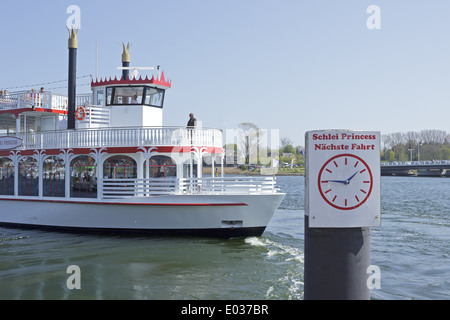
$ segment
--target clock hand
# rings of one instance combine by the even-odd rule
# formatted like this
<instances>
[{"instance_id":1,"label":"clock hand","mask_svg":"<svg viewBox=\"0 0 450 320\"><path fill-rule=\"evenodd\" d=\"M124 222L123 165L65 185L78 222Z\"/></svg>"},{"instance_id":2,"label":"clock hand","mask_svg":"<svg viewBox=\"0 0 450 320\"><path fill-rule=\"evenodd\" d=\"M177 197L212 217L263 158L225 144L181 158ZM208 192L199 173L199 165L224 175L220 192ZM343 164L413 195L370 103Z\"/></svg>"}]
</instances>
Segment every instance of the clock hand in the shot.
<instances>
[{"instance_id":1,"label":"clock hand","mask_svg":"<svg viewBox=\"0 0 450 320\"><path fill-rule=\"evenodd\" d=\"M326 182L333 182L338 183L347 184L347 181L337 180L327 180L322 182L328 183Z\"/></svg>"},{"instance_id":2,"label":"clock hand","mask_svg":"<svg viewBox=\"0 0 450 320\"><path fill-rule=\"evenodd\" d=\"M352 175L349 179L346 180L347 183L350 183L350 180L359 172L356 172L356 173Z\"/></svg>"}]
</instances>

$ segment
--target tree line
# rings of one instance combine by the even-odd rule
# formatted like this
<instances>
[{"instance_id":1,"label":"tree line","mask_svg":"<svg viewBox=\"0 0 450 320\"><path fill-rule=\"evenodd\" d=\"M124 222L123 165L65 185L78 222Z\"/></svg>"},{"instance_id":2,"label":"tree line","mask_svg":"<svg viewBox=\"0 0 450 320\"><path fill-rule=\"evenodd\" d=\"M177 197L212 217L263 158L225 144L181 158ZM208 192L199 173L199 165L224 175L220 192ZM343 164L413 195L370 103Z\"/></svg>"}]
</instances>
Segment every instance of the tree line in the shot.
<instances>
[{"instance_id":1,"label":"tree line","mask_svg":"<svg viewBox=\"0 0 450 320\"><path fill-rule=\"evenodd\" d=\"M412 131L404 133L399 132L395 133L385 134L381 136L382 143L381 148L381 161L414 161L437 160L450 160L450 134L443 130L429 129L418 132Z\"/></svg>"},{"instance_id":2,"label":"tree line","mask_svg":"<svg viewBox=\"0 0 450 320\"><path fill-rule=\"evenodd\" d=\"M428 129L417 132L412 131L404 133L400 132L381 135L381 152L380 157L381 161L419 161L442 160L450 160L450 134L443 130ZM303 157L303 147L299 146L295 147L292 144L292 140L288 138L280 138L280 156L284 153L291 153L295 156L298 163L302 163Z\"/></svg>"},{"instance_id":3,"label":"tree line","mask_svg":"<svg viewBox=\"0 0 450 320\"><path fill-rule=\"evenodd\" d=\"M381 135L381 152L380 157L381 161L418 161L441 160L450 160L450 134L443 130L427 129L419 132L411 131L405 133L399 132ZM237 143L229 146L229 150L234 150L237 155L241 159L239 163L249 164L264 163L262 158L269 159L265 157L261 158L261 154L278 154L280 162L289 162L293 161L298 164L304 164L304 146L294 146L292 140L287 137L280 138L278 148L274 149L265 149L260 142L267 140L266 132L261 131L258 126L252 123L242 123L238 125L240 130L236 137Z\"/></svg>"}]
</instances>

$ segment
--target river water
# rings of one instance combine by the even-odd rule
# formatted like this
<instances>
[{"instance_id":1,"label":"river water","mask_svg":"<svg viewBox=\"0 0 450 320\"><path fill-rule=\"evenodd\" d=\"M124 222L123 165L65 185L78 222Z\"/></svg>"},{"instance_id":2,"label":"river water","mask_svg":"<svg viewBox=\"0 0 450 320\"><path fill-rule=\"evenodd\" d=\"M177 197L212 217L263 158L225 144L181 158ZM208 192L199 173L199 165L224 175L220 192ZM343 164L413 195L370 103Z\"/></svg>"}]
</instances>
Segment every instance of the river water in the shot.
<instances>
[{"instance_id":1,"label":"river water","mask_svg":"<svg viewBox=\"0 0 450 320\"><path fill-rule=\"evenodd\" d=\"M183 237L128 238L124 237L81 235L0 228L0 299L195 299L216 299L239 300L244 299L275 300L303 299L304 245L304 178L297 176L283 176L277 178L282 191L288 193L262 236L231 240ZM372 264L381 269L381 288L371 290L371 299L450 299L450 178L391 177L382 177L382 226L371 229ZM73 264L80 268L80 289L69 290L66 281L71 275L66 269Z\"/></svg>"}]
</instances>

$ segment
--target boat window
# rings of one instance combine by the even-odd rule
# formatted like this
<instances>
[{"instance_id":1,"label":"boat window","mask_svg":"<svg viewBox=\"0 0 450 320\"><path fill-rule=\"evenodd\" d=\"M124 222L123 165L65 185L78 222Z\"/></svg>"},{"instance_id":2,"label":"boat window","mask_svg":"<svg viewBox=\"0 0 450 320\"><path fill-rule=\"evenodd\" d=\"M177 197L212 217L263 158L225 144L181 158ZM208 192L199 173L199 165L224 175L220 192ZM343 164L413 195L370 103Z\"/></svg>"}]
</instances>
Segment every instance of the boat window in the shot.
<instances>
[{"instance_id":1,"label":"boat window","mask_svg":"<svg viewBox=\"0 0 450 320\"><path fill-rule=\"evenodd\" d=\"M19 165L19 183L18 188L19 196L39 196L39 175L38 168L39 168L37 160L32 157L25 157L20 160Z\"/></svg>"},{"instance_id":2,"label":"boat window","mask_svg":"<svg viewBox=\"0 0 450 320\"><path fill-rule=\"evenodd\" d=\"M196 159L192 159L190 160L186 160L183 164L183 178L196 178L197 176L198 167L197 165L197 161Z\"/></svg>"},{"instance_id":3,"label":"boat window","mask_svg":"<svg viewBox=\"0 0 450 320\"><path fill-rule=\"evenodd\" d=\"M145 100L144 104L162 108L161 107L163 106L164 94L164 90L159 89L150 87L147 87L146 90Z\"/></svg>"},{"instance_id":4,"label":"boat window","mask_svg":"<svg viewBox=\"0 0 450 320\"><path fill-rule=\"evenodd\" d=\"M108 105L112 105L113 103L112 99L113 97L113 89L115 88L111 87L108 87L107 90L106 104Z\"/></svg>"},{"instance_id":5,"label":"boat window","mask_svg":"<svg viewBox=\"0 0 450 320\"><path fill-rule=\"evenodd\" d=\"M71 189L70 196L74 198L97 198L97 166L94 159L92 157L83 155L84 156L79 156L72 160L70 166L71 174L70 181Z\"/></svg>"},{"instance_id":6,"label":"boat window","mask_svg":"<svg viewBox=\"0 0 450 320\"><path fill-rule=\"evenodd\" d=\"M108 87L106 91L106 105L147 105L161 108L163 107L165 91L157 88L145 86L118 86L114 87ZM98 102L101 99L97 96Z\"/></svg>"},{"instance_id":7,"label":"boat window","mask_svg":"<svg viewBox=\"0 0 450 320\"><path fill-rule=\"evenodd\" d=\"M50 197L65 197L65 167L63 159L57 156L50 156L44 160L43 165L43 195Z\"/></svg>"},{"instance_id":8,"label":"boat window","mask_svg":"<svg viewBox=\"0 0 450 320\"><path fill-rule=\"evenodd\" d=\"M0 158L0 195L14 195L14 165L12 160L8 158Z\"/></svg>"},{"instance_id":9,"label":"boat window","mask_svg":"<svg viewBox=\"0 0 450 320\"><path fill-rule=\"evenodd\" d=\"M105 97L104 90L100 90L98 91L97 92L97 100L96 104L102 106L106 105L105 104L104 101L104 95Z\"/></svg>"},{"instance_id":10,"label":"boat window","mask_svg":"<svg viewBox=\"0 0 450 320\"><path fill-rule=\"evenodd\" d=\"M111 196L118 197L135 195L136 190L134 189L135 184L133 179L137 179L137 164L135 160L128 156L120 155L114 156L107 158L103 165L103 173L104 183L103 187L104 195L111 197Z\"/></svg>"},{"instance_id":11,"label":"boat window","mask_svg":"<svg viewBox=\"0 0 450 320\"><path fill-rule=\"evenodd\" d=\"M137 178L137 165L135 160L130 157L126 156L113 156L105 160L103 167L103 172L104 178L111 179L133 179Z\"/></svg>"},{"instance_id":12,"label":"boat window","mask_svg":"<svg viewBox=\"0 0 450 320\"><path fill-rule=\"evenodd\" d=\"M165 156L155 156L149 159L149 178L159 178L176 177L176 164L172 158Z\"/></svg>"},{"instance_id":13,"label":"boat window","mask_svg":"<svg viewBox=\"0 0 450 320\"><path fill-rule=\"evenodd\" d=\"M144 87L117 87L115 88L114 99L114 103L112 104L119 105L124 104L128 105L137 104L142 104L142 99L143 95Z\"/></svg>"}]
</instances>

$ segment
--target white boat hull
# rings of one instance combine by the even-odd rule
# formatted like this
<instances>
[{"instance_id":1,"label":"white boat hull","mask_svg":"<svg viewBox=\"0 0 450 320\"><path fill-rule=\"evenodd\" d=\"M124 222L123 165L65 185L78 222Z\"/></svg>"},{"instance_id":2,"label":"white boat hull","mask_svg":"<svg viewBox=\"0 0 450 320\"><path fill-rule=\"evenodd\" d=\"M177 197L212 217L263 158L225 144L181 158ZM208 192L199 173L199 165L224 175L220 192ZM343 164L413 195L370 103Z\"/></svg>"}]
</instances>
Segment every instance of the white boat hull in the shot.
<instances>
[{"instance_id":1,"label":"white boat hull","mask_svg":"<svg viewBox=\"0 0 450 320\"><path fill-rule=\"evenodd\" d=\"M2 209L0 213L0 225L8 227L34 228L50 230L98 233L163 235L169 234L180 235L190 235L228 237L257 236L262 234L284 196L282 193L260 195L174 195L114 200L93 201L85 200L37 199L30 198L0 199Z\"/></svg>"}]
</instances>

